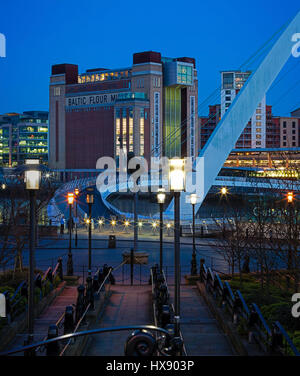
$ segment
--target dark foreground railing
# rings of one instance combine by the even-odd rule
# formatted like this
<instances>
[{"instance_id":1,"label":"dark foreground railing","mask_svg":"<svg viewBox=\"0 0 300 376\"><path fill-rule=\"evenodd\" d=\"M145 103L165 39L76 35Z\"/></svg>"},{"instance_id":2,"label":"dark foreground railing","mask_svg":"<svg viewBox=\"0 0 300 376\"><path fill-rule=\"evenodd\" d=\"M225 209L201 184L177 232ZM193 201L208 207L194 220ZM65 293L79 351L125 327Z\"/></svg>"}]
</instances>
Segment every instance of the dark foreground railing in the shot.
<instances>
[{"instance_id":1,"label":"dark foreground railing","mask_svg":"<svg viewBox=\"0 0 300 376\"><path fill-rule=\"evenodd\" d=\"M234 295L229 282L222 282L218 274L212 271L211 268L207 268L205 264L201 264L200 271L200 279L205 285L208 292L217 300L219 300L222 307L226 307L235 325L242 323L248 333L250 343L254 340L265 353L270 354L285 355L292 354L296 356L300 356L300 353L287 333L280 323L277 321L272 324L272 330L269 326L262 314L258 306L253 302L249 308L241 292L237 290Z\"/></svg>"},{"instance_id":2,"label":"dark foreground railing","mask_svg":"<svg viewBox=\"0 0 300 376\"><path fill-rule=\"evenodd\" d=\"M48 353L51 353L50 348L55 349L59 341L63 341L75 339L79 337L111 332L126 331L133 330L133 333L128 338L125 344L124 356L151 356L159 354L165 356L174 355L172 345L172 339L170 336L168 331L160 327L149 325L139 325L135 326L121 326L117 327L101 328L90 330L67 334L62 336L50 339L15 349L0 353L0 356L7 356L22 352L29 354L33 354L38 347L45 347ZM155 337L152 332L160 332L160 337ZM106 354L98 354L102 356Z\"/></svg>"}]
</instances>

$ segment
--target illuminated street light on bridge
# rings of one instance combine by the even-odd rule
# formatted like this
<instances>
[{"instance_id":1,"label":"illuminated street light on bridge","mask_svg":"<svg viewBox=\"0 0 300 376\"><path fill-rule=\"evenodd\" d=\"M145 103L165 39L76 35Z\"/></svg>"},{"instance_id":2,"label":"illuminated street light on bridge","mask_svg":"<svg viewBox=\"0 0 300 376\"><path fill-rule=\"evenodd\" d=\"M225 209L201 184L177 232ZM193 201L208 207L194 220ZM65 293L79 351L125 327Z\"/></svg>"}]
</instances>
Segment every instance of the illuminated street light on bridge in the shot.
<instances>
[{"instance_id":1,"label":"illuminated street light on bridge","mask_svg":"<svg viewBox=\"0 0 300 376\"><path fill-rule=\"evenodd\" d=\"M292 192L288 192L287 195L287 199L288 203L293 203L294 199L294 193Z\"/></svg>"},{"instance_id":2,"label":"illuminated street light on bridge","mask_svg":"<svg viewBox=\"0 0 300 376\"><path fill-rule=\"evenodd\" d=\"M222 187L220 192L222 193L220 194L224 196L227 195L228 191L227 187Z\"/></svg>"}]
</instances>

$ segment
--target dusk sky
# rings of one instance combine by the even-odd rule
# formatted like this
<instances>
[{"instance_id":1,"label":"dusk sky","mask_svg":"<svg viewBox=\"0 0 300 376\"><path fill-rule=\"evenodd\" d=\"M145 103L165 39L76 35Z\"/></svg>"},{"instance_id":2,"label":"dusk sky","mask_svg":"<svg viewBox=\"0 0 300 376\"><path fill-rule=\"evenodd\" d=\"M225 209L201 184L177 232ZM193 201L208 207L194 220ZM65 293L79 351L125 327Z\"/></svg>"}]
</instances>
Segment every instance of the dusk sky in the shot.
<instances>
[{"instance_id":1,"label":"dusk sky","mask_svg":"<svg viewBox=\"0 0 300 376\"><path fill-rule=\"evenodd\" d=\"M132 53L150 50L159 51L164 56L174 57L185 56L195 57L198 71L199 85L199 104L220 84L220 70L236 69L282 26L299 11L299 1L294 0L210 1L161 1L154 0L150 2L134 1L104 1L90 0L86 1L68 0L34 0L2 2L0 32L5 34L7 42L7 58L0 58L0 114L10 112L22 112L28 110L48 110L48 88L51 65L59 63L73 63L79 65L79 73L89 68L102 67L112 68L132 66ZM274 109L275 115L288 115L290 111L300 106L299 78L300 74L300 62L292 62L293 69L281 83L272 91L267 104L277 103ZM217 96L205 104L205 108L199 108L199 113L207 114L207 105L220 102Z\"/></svg>"}]
</instances>

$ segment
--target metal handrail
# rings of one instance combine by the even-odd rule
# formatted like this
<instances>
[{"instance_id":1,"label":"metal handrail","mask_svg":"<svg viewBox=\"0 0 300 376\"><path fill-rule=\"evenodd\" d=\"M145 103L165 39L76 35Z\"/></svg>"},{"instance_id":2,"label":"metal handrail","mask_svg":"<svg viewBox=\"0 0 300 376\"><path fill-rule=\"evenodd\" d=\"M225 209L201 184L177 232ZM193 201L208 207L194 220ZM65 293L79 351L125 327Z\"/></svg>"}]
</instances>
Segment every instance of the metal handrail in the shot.
<instances>
[{"instance_id":1,"label":"metal handrail","mask_svg":"<svg viewBox=\"0 0 300 376\"><path fill-rule=\"evenodd\" d=\"M150 330L163 333L168 339L170 335L167 330L156 326L150 325L134 325L132 326L123 326L103 328L99 328L80 332L65 334L65 335L39 342L19 348L0 353L0 356L5 356L27 351L43 346L60 341L67 340L71 340L71 339L83 336L90 335L98 334L108 332L113 332L129 330Z\"/></svg>"},{"instance_id":2,"label":"metal handrail","mask_svg":"<svg viewBox=\"0 0 300 376\"><path fill-rule=\"evenodd\" d=\"M257 340L261 347L263 347L264 351L268 351L270 344L270 340L272 337L272 332L270 328L257 305L253 302L252 305L259 318L259 323L255 324L257 331L255 337L260 336L261 340L258 337ZM300 353L285 330L277 320L274 324L278 329L285 339L287 344L289 345L292 351L296 356L300 356ZM245 319L249 319L250 315L250 311L245 301L243 296L239 290L235 291L240 300L243 307L239 310L241 314ZM231 287L228 281L224 283L229 293L226 298L226 300L229 305L231 310L233 309L235 299L236 299L231 289ZM200 273L204 280L206 285L208 282L210 285L209 287L213 289L214 287L211 278L207 278L209 271L203 263ZM220 279L217 273L215 273L215 278L219 281ZM221 296L224 289L224 286L220 291L217 290ZM223 285L219 283L220 288Z\"/></svg>"}]
</instances>

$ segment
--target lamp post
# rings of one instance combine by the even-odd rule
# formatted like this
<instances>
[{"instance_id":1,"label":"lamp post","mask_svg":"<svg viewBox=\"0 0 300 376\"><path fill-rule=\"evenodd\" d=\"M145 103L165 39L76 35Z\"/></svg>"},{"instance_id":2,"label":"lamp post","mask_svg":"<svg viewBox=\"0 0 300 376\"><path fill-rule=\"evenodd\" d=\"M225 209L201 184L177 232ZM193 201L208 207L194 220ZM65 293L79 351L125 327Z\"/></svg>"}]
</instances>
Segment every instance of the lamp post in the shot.
<instances>
[{"instance_id":1,"label":"lamp post","mask_svg":"<svg viewBox=\"0 0 300 376\"><path fill-rule=\"evenodd\" d=\"M78 245L78 240L77 227L78 213L78 209L77 204L78 206L79 189L77 188L76 187L74 191L76 199L75 200L75 218L76 216L75 225L75 247L79 246Z\"/></svg>"},{"instance_id":2,"label":"lamp post","mask_svg":"<svg viewBox=\"0 0 300 376\"><path fill-rule=\"evenodd\" d=\"M67 198L67 199L69 206L69 249L68 253L67 270L67 274L68 276L72 276L73 274L73 268L72 249L72 205L74 201L74 193L68 193Z\"/></svg>"},{"instance_id":3,"label":"lamp post","mask_svg":"<svg viewBox=\"0 0 300 376\"><path fill-rule=\"evenodd\" d=\"M88 219L89 219L88 224L88 275L91 276L92 261L91 258L92 257L91 252L91 237L92 225L91 221L92 213L92 206L94 201L93 188L87 188L86 202L87 202L89 210Z\"/></svg>"},{"instance_id":4,"label":"lamp post","mask_svg":"<svg viewBox=\"0 0 300 376\"><path fill-rule=\"evenodd\" d=\"M165 201L166 195L163 188L160 188L158 191L157 196L157 200L159 205L160 211L160 273L162 273L163 269L163 208Z\"/></svg>"},{"instance_id":5,"label":"lamp post","mask_svg":"<svg viewBox=\"0 0 300 376\"><path fill-rule=\"evenodd\" d=\"M294 195L295 194L291 191L287 193L287 199L289 214L289 237L288 256L288 270L292 269L292 251L291 247L292 235L293 214Z\"/></svg>"},{"instance_id":6,"label":"lamp post","mask_svg":"<svg viewBox=\"0 0 300 376\"><path fill-rule=\"evenodd\" d=\"M179 338L180 332L180 192L185 189L185 182L184 159L173 158L169 160L169 186L174 195L174 251L175 273L175 313L174 317L175 321L175 336Z\"/></svg>"},{"instance_id":7,"label":"lamp post","mask_svg":"<svg viewBox=\"0 0 300 376\"><path fill-rule=\"evenodd\" d=\"M192 231L193 245L193 249L191 265L191 275L197 275L197 268L196 253L195 234L195 205L197 202L197 195L195 194L191 194L190 197L190 201L192 205Z\"/></svg>"},{"instance_id":8,"label":"lamp post","mask_svg":"<svg viewBox=\"0 0 300 376\"><path fill-rule=\"evenodd\" d=\"M27 344L33 343L34 327L34 256L35 236L36 216L35 193L39 188L41 176L41 172L38 170L39 160L27 159L29 160L25 160L25 164L28 165L25 171L25 177L26 189L29 190L30 202L30 223L29 246L29 283L28 306L28 337Z\"/></svg>"}]
</instances>

